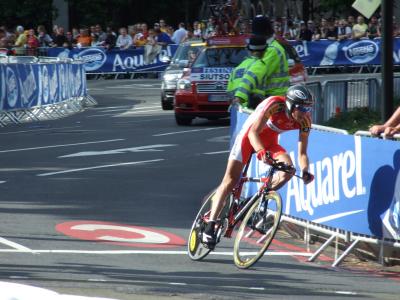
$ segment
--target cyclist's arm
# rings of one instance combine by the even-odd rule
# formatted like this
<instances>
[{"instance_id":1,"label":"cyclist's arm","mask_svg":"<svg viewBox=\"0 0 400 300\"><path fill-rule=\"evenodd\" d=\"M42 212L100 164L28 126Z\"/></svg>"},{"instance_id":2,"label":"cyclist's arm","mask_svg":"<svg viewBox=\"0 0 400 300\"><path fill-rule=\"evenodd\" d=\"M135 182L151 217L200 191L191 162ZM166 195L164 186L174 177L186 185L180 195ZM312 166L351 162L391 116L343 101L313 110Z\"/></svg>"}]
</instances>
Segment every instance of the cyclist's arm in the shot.
<instances>
[{"instance_id":1,"label":"cyclist's arm","mask_svg":"<svg viewBox=\"0 0 400 300\"><path fill-rule=\"evenodd\" d=\"M307 154L308 140L308 134L300 134L299 138L298 147L298 159L302 173L307 172L308 172L309 166L309 159Z\"/></svg>"},{"instance_id":2,"label":"cyclist's arm","mask_svg":"<svg viewBox=\"0 0 400 300\"><path fill-rule=\"evenodd\" d=\"M301 126L299 130L298 154L298 159L302 172L308 172L309 166L309 159L307 154L308 140L309 135L311 128L311 120L308 116L301 122Z\"/></svg>"},{"instance_id":3,"label":"cyclist's arm","mask_svg":"<svg viewBox=\"0 0 400 300\"><path fill-rule=\"evenodd\" d=\"M251 144L255 152L257 152L263 149L264 149L264 145L260 137L260 133L261 133L263 129L265 124L271 115L278 109L279 109L279 104L275 103L275 104L270 105L264 112L259 114L255 120L249 131L248 137Z\"/></svg>"}]
</instances>

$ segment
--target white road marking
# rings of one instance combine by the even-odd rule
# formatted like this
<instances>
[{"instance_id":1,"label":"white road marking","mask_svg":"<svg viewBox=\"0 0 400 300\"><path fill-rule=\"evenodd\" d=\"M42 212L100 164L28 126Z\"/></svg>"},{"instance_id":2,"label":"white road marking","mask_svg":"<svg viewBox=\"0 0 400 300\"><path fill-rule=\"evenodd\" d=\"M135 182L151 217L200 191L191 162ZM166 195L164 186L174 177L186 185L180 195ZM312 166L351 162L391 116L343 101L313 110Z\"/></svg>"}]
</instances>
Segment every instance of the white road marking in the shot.
<instances>
[{"instance_id":1,"label":"white road marking","mask_svg":"<svg viewBox=\"0 0 400 300\"><path fill-rule=\"evenodd\" d=\"M38 147L24 148L14 149L4 150L0 150L0 153L16 152L33 150L46 149L52 148L65 147L81 145L96 144L100 143L104 143L120 141L124 141L126 139L113 139L111 140L103 140L90 142L86 142L69 144L63 144L46 146Z\"/></svg>"},{"instance_id":2,"label":"white road marking","mask_svg":"<svg viewBox=\"0 0 400 300\"><path fill-rule=\"evenodd\" d=\"M127 85L122 85L120 86L111 86L107 88L110 89L122 89L131 88L135 88L135 86L131 85L125 86ZM159 90L160 88L161 87L149 85L150 86L143 86L142 84L141 89L148 90ZM137 88L137 85L136 86Z\"/></svg>"},{"instance_id":3,"label":"white road marking","mask_svg":"<svg viewBox=\"0 0 400 300\"><path fill-rule=\"evenodd\" d=\"M357 295L357 294L356 292L346 291L335 291L336 294L349 295Z\"/></svg>"},{"instance_id":4,"label":"white road marking","mask_svg":"<svg viewBox=\"0 0 400 300\"><path fill-rule=\"evenodd\" d=\"M133 85L144 87L153 87L157 85L149 84L135 84Z\"/></svg>"},{"instance_id":5,"label":"white road marking","mask_svg":"<svg viewBox=\"0 0 400 300\"><path fill-rule=\"evenodd\" d=\"M87 279L87 281L92 282L107 282L107 280L103 279Z\"/></svg>"},{"instance_id":6,"label":"white road marking","mask_svg":"<svg viewBox=\"0 0 400 300\"><path fill-rule=\"evenodd\" d=\"M229 150L223 150L225 151L221 151L213 152L204 153L202 154L208 155L221 154L225 153L229 153L231 151Z\"/></svg>"},{"instance_id":7,"label":"white road marking","mask_svg":"<svg viewBox=\"0 0 400 300\"><path fill-rule=\"evenodd\" d=\"M133 165L138 164L142 164L160 161L165 160L163 159L154 159L156 160L141 161L133 162L121 163L117 164L103 165L91 167L83 168L73 169L62 171L46 173L39 174L35 175L38 176L42 177L55 175L69 173L78 172L82 171L98 169L105 168L121 166Z\"/></svg>"},{"instance_id":8,"label":"white road marking","mask_svg":"<svg viewBox=\"0 0 400 300\"><path fill-rule=\"evenodd\" d=\"M149 110L137 110L139 111L133 110L129 110L124 112L116 113L108 113L102 114L90 115L86 117L88 118L101 117L108 116L119 117L123 117L129 115L136 115L145 114L151 112L163 112L163 111L160 107L159 109Z\"/></svg>"},{"instance_id":9,"label":"white road marking","mask_svg":"<svg viewBox=\"0 0 400 300\"><path fill-rule=\"evenodd\" d=\"M91 118L100 117L109 116L113 116L116 114L114 113L110 113L106 114L99 114L86 116L86 118Z\"/></svg>"},{"instance_id":10,"label":"white road marking","mask_svg":"<svg viewBox=\"0 0 400 300\"><path fill-rule=\"evenodd\" d=\"M170 118L170 116L166 114L164 115L158 115L158 117L164 116L162 117L164 118L148 119L142 120L138 120L122 121L123 120L115 122L116 125L128 125L134 123L152 122L161 120L165 120L165 118Z\"/></svg>"},{"instance_id":11,"label":"white road marking","mask_svg":"<svg viewBox=\"0 0 400 300\"><path fill-rule=\"evenodd\" d=\"M110 109L117 110L139 110L146 109L157 108L161 108L160 105L156 105L156 106L137 106L128 106L104 107L97 108L97 110L112 110Z\"/></svg>"},{"instance_id":12,"label":"white road marking","mask_svg":"<svg viewBox=\"0 0 400 300\"><path fill-rule=\"evenodd\" d=\"M121 108L117 109L102 109L102 112L105 113L110 113L124 111L132 109L130 108Z\"/></svg>"},{"instance_id":13,"label":"white road marking","mask_svg":"<svg viewBox=\"0 0 400 300\"><path fill-rule=\"evenodd\" d=\"M156 149L159 148L177 146L176 144L156 144L154 145L143 146L127 148L115 149L103 151L88 151L80 152L72 154L60 156L57 158L63 158L78 157L89 156L108 155L123 154L127 152L156 152L165 151L161 149Z\"/></svg>"},{"instance_id":14,"label":"white road marking","mask_svg":"<svg viewBox=\"0 0 400 300\"><path fill-rule=\"evenodd\" d=\"M214 137L213 138L207 139L207 141L212 142L225 143L229 143L230 139L230 136L228 135L224 136Z\"/></svg>"},{"instance_id":15,"label":"white road marking","mask_svg":"<svg viewBox=\"0 0 400 300\"><path fill-rule=\"evenodd\" d=\"M32 250L1 249L0 248L0 253L32 253L43 254L47 253L56 254L85 254L108 255L142 254L145 255L187 255L187 251L183 251L143 250L48 250L44 249ZM303 252L285 252L269 251L263 255L270 256L302 256L309 257L313 255L313 253ZM233 252L220 252L216 251L211 253L208 255L223 256L233 256Z\"/></svg>"},{"instance_id":16,"label":"white road marking","mask_svg":"<svg viewBox=\"0 0 400 300\"><path fill-rule=\"evenodd\" d=\"M139 110L140 109L144 109L157 108L161 108L160 105L156 105L154 106L139 107L136 107L134 108Z\"/></svg>"},{"instance_id":17,"label":"white road marking","mask_svg":"<svg viewBox=\"0 0 400 300\"><path fill-rule=\"evenodd\" d=\"M97 237L96 239L99 240L118 242L139 243L164 244L168 243L170 240L168 237L162 234L152 231L129 227L105 224L82 224L71 227L72 230L90 231L103 230L115 230L131 232L139 234L143 236L139 238L126 238L111 236L106 235Z\"/></svg>"},{"instance_id":18,"label":"white road marking","mask_svg":"<svg viewBox=\"0 0 400 300\"><path fill-rule=\"evenodd\" d=\"M98 107L91 107L90 110L98 110L115 109L128 109L132 108L132 105L128 105L124 106L108 106L100 107L102 106Z\"/></svg>"},{"instance_id":19,"label":"white road marking","mask_svg":"<svg viewBox=\"0 0 400 300\"><path fill-rule=\"evenodd\" d=\"M36 129L28 130L18 131L8 132L0 133L0 135L4 135L20 133L36 132L41 131L56 130L69 129L74 128L78 128L82 126L67 126L69 127L52 128L48 128Z\"/></svg>"},{"instance_id":20,"label":"white road marking","mask_svg":"<svg viewBox=\"0 0 400 300\"><path fill-rule=\"evenodd\" d=\"M87 88L88 91L100 91L107 90L105 88Z\"/></svg>"},{"instance_id":21,"label":"white road marking","mask_svg":"<svg viewBox=\"0 0 400 300\"><path fill-rule=\"evenodd\" d=\"M0 237L0 243L4 244L17 250L18 251L22 251L24 252L29 251L27 252L32 251L32 250L24 246L8 240L4 238Z\"/></svg>"},{"instance_id":22,"label":"white road marking","mask_svg":"<svg viewBox=\"0 0 400 300\"><path fill-rule=\"evenodd\" d=\"M189 284L186 283L172 282L168 283L170 285L181 286L185 286Z\"/></svg>"},{"instance_id":23,"label":"white road marking","mask_svg":"<svg viewBox=\"0 0 400 300\"><path fill-rule=\"evenodd\" d=\"M248 289L253 290L262 290L262 291L266 289L263 287L251 287Z\"/></svg>"},{"instance_id":24,"label":"white road marking","mask_svg":"<svg viewBox=\"0 0 400 300\"><path fill-rule=\"evenodd\" d=\"M0 184L6 183L6 181L0 181Z\"/></svg>"},{"instance_id":25,"label":"white road marking","mask_svg":"<svg viewBox=\"0 0 400 300\"><path fill-rule=\"evenodd\" d=\"M159 107L156 109L141 110L135 111L137 110L127 111L125 112L120 115L133 114L145 113L149 112L162 111L161 107Z\"/></svg>"},{"instance_id":26,"label":"white road marking","mask_svg":"<svg viewBox=\"0 0 400 300\"><path fill-rule=\"evenodd\" d=\"M0 282L1 299L31 299L42 299L51 300L49 299L57 300L55 299L62 300L60 299L67 300L118 300L116 299L100 297L89 297L76 295L62 294L56 292L49 289L42 288L29 285L20 284L8 282ZM19 276L20 279L26 279L30 277L25 277ZM19 279L15 275L14 278Z\"/></svg>"},{"instance_id":27,"label":"white road marking","mask_svg":"<svg viewBox=\"0 0 400 300\"><path fill-rule=\"evenodd\" d=\"M229 127L218 127L216 128L211 128L199 129L191 130L181 131L173 132L158 134L152 135L156 137L159 136L163 136L179 134L186 133L196 132L203 131L215 130L220 129L225 129Z\"/></svg>"}]
</instances>

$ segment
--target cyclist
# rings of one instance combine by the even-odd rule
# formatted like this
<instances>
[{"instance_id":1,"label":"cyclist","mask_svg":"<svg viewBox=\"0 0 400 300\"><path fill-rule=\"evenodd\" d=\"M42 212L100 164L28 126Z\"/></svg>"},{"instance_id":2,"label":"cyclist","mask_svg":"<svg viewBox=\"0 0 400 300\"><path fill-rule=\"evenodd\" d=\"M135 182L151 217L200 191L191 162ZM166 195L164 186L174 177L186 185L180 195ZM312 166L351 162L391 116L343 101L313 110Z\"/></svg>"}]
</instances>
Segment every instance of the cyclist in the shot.
<instances>
[{"instance_id":1,"label":"cyclist","mask_svg":"<svg viewBox=\"0 0 400 300\"><path fill-rule=\"evenodd\" d=\"M311 129L311 115L314 98L310 91L303 85L294 85L289 88L284 96L272 96L266 99L258 105L255 111L247 119L238 135L232 148L228 161L227 168L223 180L217 189L212 201L210 217L207 225L202 235L202 241L205 246L213 250L216 244L215 223L224 205L229 192L233 189L240 178L241 173L244 167L250 159L253 152L255 152L258 159L266 163L269 162L268 153L274 159L293 165L290 156L282 146L278 144L278 135L289 130L299 130L298 154L298 159L303 179L306 184L310 183L314 178L312 174L308 172L309 165L309 161L307 153L308 137ZM273 179L272 188L276 190L283 186L293 175L283 172L277 172Z\"/></svg>"}]
</instances>

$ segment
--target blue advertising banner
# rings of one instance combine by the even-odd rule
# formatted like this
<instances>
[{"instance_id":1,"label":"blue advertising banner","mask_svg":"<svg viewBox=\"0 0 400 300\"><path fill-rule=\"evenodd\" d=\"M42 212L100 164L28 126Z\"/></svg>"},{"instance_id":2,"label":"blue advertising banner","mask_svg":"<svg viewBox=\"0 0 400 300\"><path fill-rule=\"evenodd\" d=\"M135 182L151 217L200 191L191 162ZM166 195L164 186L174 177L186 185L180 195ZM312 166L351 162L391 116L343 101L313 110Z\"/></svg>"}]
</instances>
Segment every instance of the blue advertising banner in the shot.
<instances>
[{"instance_id":1,"label":"blue advertising banner","mask_svg":"<svg viewBox=\"0 0 400 300\"><path fill-rule=\"evenodd\" d=\"M311 67L322 66L347 65L381 65L381 38L371 40L369 39L336 41L324 40L307 42L307 41L298 42L296 41L290 41L290 43L296 50L305 66ZM396 64L400 64L400 38L394 38L393 63Z\"/></svg>"},{"instance_id":2,"label":"blue advertising banner","mask_svg":"<svg viewBox=\"0 0 400 300\"><path fill-rule=\"evenodd\" d=\"M326 40L312 41L288 41L296 50L305 66L310 67L348 65L381 65L381 38L370 40L370 39L335 41ZM63 48L47 48L47 55L51 57L64 57L81 59L85 62L85 66L87 73L109 73L151 71L162 71L166 68L167 64L161 62L160 57L167 55L172 57L179 45L171 44L164 48L151 64L144 64L144 51L143 47L125 50L113 49L108 51L101 47L81 48L74 48L70 50ZM393 64L400 64L400 38L394 38Z\"/></svg>"},{"instance_id":3,"label":"blue advertising banner","mask_svg":"<svg viewBox=\"0 0 400 300\"><path fill-rule=\"evenodd\" d=\"M102 47L78 48L74 48L70 50L65 48L48 48L47 56L52 57L69 58L82 60L85 64L86 73L111 73L134 72L157 71L162 71L166 68L168 64L161 62L160 58L166 55L172 57L179 45L167 45L151 64L145 64L144 55L144 48L130 49L123 50L115 49L107 50Z\"/></svg>"},{"instance_id":4,"label":"blue advertising banner","mask_svg":"<svg viewBox=\"0 0 400 300\"><path fill-rule=\"evenodd\" d=\"M7 111L19 109L26 109L43 105L56 103L76 97L82 97L87 95L85 70L82 63L39 63L37 64L0 64L0 111Z\"/></svg>"},{"instance_id":5,"label":"blue advertising banner","mask_svg":"<svg viewBox=\"0 0 400 300\"><path fill-rule=\"evenodd\" d=\"M303 181L298 178L294 177L279 191L283 201L283 210L285 214L328 226L371 236L400 239L400 157L399 142L349 135L344 135L312 130L309 140L308 151L310 162L310 172L315 175L315 180L308 185L304 185ZM298 131L291 131L280 135L280 143L290 155L295 166L298 166L297 155ZM266 171L268 166L259 162L253 157L251 166L249 171L252 176L258 176ZM233 119L242 122L244 114L234 110L231 112L239 114ZM233 128L241 128L241 124L232 124ZM253 185L249 192L255 193L256 186Z\"/></svg>"}]
</instances>

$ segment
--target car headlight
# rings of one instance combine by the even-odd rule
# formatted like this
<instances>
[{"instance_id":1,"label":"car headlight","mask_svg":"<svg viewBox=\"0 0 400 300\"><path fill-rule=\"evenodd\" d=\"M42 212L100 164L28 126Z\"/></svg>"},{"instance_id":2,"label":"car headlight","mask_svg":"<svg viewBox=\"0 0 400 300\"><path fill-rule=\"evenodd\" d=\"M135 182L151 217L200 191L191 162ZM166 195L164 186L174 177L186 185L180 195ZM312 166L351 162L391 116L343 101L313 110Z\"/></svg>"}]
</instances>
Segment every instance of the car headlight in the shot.
<instances>
[{"instance_id":1,"label":"car headlight","mask_svg":"<svg viewBox=\"0 0 400 300\"><path fill-rule=\"evenodd\" d=\"M175 81L181 77L182 75L182 73L171 73L169 74L165 74L163 77L164 80L167 81Z\"/></svg>"},{"instance_id":2,"label":"car headlight","mask_svg":"<svg viewBox=\"0 0 400 300\"><path fill-rule=\"evenodd\" d=\"M178 79L177 85L177 89L182 90L190 90L191 88L191 82L189 80L185 79L180 79L179 81Z\"/></svg>"}]
</instances>

